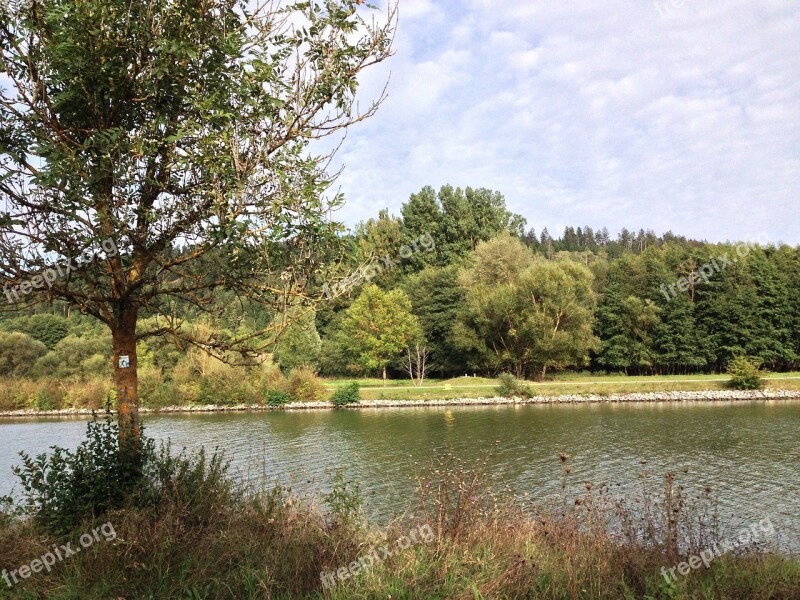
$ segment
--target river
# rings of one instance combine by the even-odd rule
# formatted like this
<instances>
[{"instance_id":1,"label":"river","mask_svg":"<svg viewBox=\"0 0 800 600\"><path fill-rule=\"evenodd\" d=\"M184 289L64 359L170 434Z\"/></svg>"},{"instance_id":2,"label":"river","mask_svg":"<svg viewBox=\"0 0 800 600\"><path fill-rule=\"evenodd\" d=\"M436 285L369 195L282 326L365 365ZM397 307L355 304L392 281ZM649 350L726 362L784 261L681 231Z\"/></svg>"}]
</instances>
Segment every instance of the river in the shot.
<instances>
[{"instance_id":1,"label":"river","mask_svg":"<svg viewBox=\"0 0 800 600\"><path fill-rule=\"evenodd\" d=\"M615 495L635 495L641 488L641 477L646 470L655 489L666 472L674 471L691 496L709 485L718 504L724 534L769 517L779 534L776 545L794 552L800 548L800 402L779 400L762 402L722 402L418 408L317 411L150 415L143 417L147 434L160 440L171 438L175 447L224 449L237 475L252 481L289 485L296 493L315 495L329 487L336 468L344 468L347 476L361 485L368 511L376 516L400 512L413 506L413 484L433 458L449 449L467 461L478 461L486 450L494 447L488 468L517 494L526 494L545 503L561 496L562 468L558 453L571 454L572 472L568 477L570 493L578 496L587 480L595 486L607 484ZM10 467L19 462L17 451L39 454L55 444L73 448L84 436L85 419L5 419L0 422L0 495L10 493L16 483Z\"/></svg>"}]
</instances>

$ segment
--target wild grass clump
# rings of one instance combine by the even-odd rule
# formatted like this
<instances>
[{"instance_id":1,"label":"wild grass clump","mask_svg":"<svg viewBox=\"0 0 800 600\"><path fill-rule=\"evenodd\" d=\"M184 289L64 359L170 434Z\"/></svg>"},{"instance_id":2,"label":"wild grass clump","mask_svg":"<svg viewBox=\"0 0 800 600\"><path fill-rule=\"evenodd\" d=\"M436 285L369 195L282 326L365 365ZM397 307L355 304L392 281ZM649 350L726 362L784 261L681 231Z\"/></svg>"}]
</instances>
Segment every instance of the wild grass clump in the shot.
<instances>
[{"instance_id":1,"label":"wild grass clump","mask_svg":"<svg viewBox=\"0 0 800 600\"><path fill-rule=\"evenodd\" d=\"M99 598L251 599L316 597L321 585L319 572L351 563L359 554L358 540L352 530L342 527L331 527L321 513L312 507L294 502L285 490L277 489L210 507L189 501L198 497L181 492L163 498L157 511L145 508L131 508L113 511L98 519L83 522L67 535L53 536L29 521L0 532L0 564L14 569L23 561L44 555L57 542L75 541L81 534L104 522L112 523L117 538L109 542L101 541L47 573L40 573L22 582L9 592L11 598L45 597L50 599ZM175 480L175 488L182 490L182 482Z\"/></svg>"},{"instance_id":2,"label":"wild grass clump","mask_svg":"<svg viewBox=\"0 0 800 600\"><path fill-rule=\"evenodd\" d=\"M509 373L503 373L498 377L499 385L496 390L499 395L506 398L515 397L529 398L534 395L530 387L519 380L513 375Z\"/></svg>"},{"instance_id":3,"label":"wild grass clump","mask_svg":"<svg viewBox=\"0 0 800 600\"><path fill-rule=\"evenodd\" d=\"M165 504L175 507L186 507L186 514L211 515L216 505L227 505L234 497L232 482L228 477L228 469L219 453L208 458L203 450L188 456L183 452L174 455L169 444L162 445L157 451L154 441L140 433L139 439L122 446L119 440L119 424L107 413L102 421L95 417L87 426L87 436L74 451L54 446L50 454L44 453L34 457L20 451L21 465L13 469L22 486L24 512L46 529L58 533L65 533L77 527L82 521L99 517L111 511L126 508L148 508L156 511ZM133 451L134 443L138 448L138 453Z\"/></svg>"},{"instance_id":4,"label":"wild grass clump","mask_svg":"<svg viewBox=\"0 0 800 600\"><path fill-rule=\"evenodd\" d=\"M692 571L688 576L669 583L662 574L662 567L673 567L718 539L709 489L689 498L672 473L665 475L661 491L652 491L645 476L641 494L632 500L613 498L606 486L596 486L587 481L578 484L582 492L574 495L568 480L574 475L568 454L561 455L565 490L562 506L541 505L496 489L485 460L473 469L452 453L446 453L419 482L420 505L413 510L414 519L430 523L436 532L436 544L415 546L394 562L385 563L354 588L330 595L334 598L412 598L615 599L623 598L678 599L713 598L800 599L800 563L793 559L765 553L754 547L720 557L706 569Z\"/></svg>"},{"instance_id":5,"label":"wild grass clump","mask_svg":"<svg viewBox=\"0 0 800 600\"><path fill-rule=\"evenodd\" d=\"M105 406L113 385L113 380L101 377L93 377L80 380L62 380L43 378L36 380L23 378L7 379L0 379L0 410L17 410L30 409L44 411L71 408L89 408L97 411Z\"/></svg>"},{"instance_id":6,"label":"wild grass clump","mask_svg":"<svg viewBox=\"0 0 800 600\"><path fill-rule=\"evenodd\" d=\"M61 450L29 460L19 473L26 491L23 506L29 518L12 524L10 508L0 505L0 568L13 569L48 552L55 543L73 542L102 523L111 523L116 539L98 542L53 569L20 582L9 592L10 597L85 598L300 598L314 593L320 586L319 572L352 562L357 556L359 542L351 513L360 501L348 488L334 487L331 498L337 517L334 522L313 505L301 503L282 487L256 492L235 484L221 455L173 453L168 444L155 451L152 440L142 439L143 456L133 479L122 473L123 459L115 452L117 424L108 420L90 424L86 439L75 452ZM5 584L1 580L0 597L5 598Z\"/></svg>"},{"instance_id":7,"label":"wild grass clump","mask_svg":"<svg viewBox=\"0 0 800 600\"><path fill-rule=\"evenodd\" d=\"M319 402L325 399L328 392L321 380L313 369L309 367L298 367L291 370L287 377L286 390L291 396L292 401L299 402Z\"/></svg>"},{"instance_id":8,"label":"wild grass clump","mask_svg":"<svg viewBox=\"0 0 800 600\"><path fill-rule=\"evenodd\" d=\"M439 543L445 540L458 541L470 534L477 523L492 524L504 513L503 508L504 504L499 498L496 483L487 468L491 453L487 451L478 465L469 465L454 452L448 451L433 460L433 466L417 479L416 485L418 501L416 512L422 520L433 526Z\"/></svg>"},{"instance_id":9,"label":"wild grass clump","mask_svg":"<svg viewBox=\"0 0 800 600\"><path fill-rule=\"evenodd\" d=\"M70 528L56 535L37 518L21 522L0 518L0 568L16 568L104 522L113 524L117 537L101 541L48 572L41 572L5 592L9 598L67 598L296 599L405 599L430 598L563 600L631 598L685 600L706 598L766 600L800 600L800 561L751 548L727 554L675 581L667 582L661 569L675 566L717 539L709 490L690 497L669 473L654 490L644 474L641 492L633 499L615 499L606 488L578 478L567 454L561 454L562 500L545 506L498 488L487 456L477 465L467 464L451 451L443 454L419 474L417 500L410 503L409 512L380 527L364 522L359 488L338 470L330 490L321 498L327 510L295 497L285 487L249 492L231 482L223 460L202 455L175 457L163 447L143 483L138 500L81 516ZM394 550L355 575L326 588L319 574L342 571L383 547ZM397 543L413 527L432 532L430 538L400 547Z\"/></svg>"}]
</instances>

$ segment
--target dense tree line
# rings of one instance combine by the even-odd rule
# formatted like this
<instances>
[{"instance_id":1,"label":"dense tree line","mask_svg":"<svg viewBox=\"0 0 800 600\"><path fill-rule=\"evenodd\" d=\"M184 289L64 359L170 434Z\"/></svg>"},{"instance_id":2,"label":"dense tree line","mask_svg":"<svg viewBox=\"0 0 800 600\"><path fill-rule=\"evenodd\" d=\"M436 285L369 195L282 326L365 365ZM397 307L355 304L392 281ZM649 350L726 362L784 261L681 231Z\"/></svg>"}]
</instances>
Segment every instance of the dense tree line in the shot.
<instances>
[{"instance_id":1,"label":"dense tree line","mask_svg":"<svg viewBox=\"0 0 800 600\"><path fill-rule=\"evenodd\" d=\"M384 210L342 237L344 253L337 280L318 280L312 285L339 290L314 310L295 307L287 314L237 302L223 290L213 297L224 308L213 323L187 305L182 310L194 327L217 331L219 336L240 337L278 320L291 323L271 350L271 359L286 371L307 366L329 376L360 374L406 376L418 370L439 376L510 372L520 377L542 377L555 370L574 369L634 374L679 374L719 372L736 356L756 357L768 370L783 371L797 369L800 355L800 249L782 245L735 243L714 244L674 235L624 229L613 239L605 228L567 227L559 238L527 228L524 218L509 211L501 194L490 190L444 186L437 192L428 186L410 197L396 217ZM71 375L107 371L107 338L85 317L57 305L47 314L29 314L0 321L0 376ZM188 354L191 347L155 339L140 344L144 362L167 378ZM198 269L211 272L219 267L213 254Z\"/></svg>"},{"instance_id":2,"label":"dense tree line","mask_svg":"<svg viewBox=\"0 0 800 600\"><path fill-rule=\"evenodd\" d=\"M489 190L444 186L437 192L428 186L410 197L396 218L385 211L358 227L353 235L356 262L375 256L391 255L409 241L429 234L435 242L435 251L410 253L393 268L381 270L370 282L385 291L401 289L411 302L411 315L419 321L422 341L430 352L430 370L443 376L469 373L496 374L507 370L520 376L539 377L554 369L582 369L633 374L678 374L720 372L736 355L757 358L769 370L784 371L797 368L800 357L800 299L794 292L800 283L800 249L784 245L744 243L714 244L673 234L623 229L613 238L606 228L569 227L558 237L526 227L525 219L508 211L502 194ZM340 337L342 322L361 289L356 285L349 294L321 309L317 322L324 346L320 366L324 374L337 375L370 368L352 357L346 338ZM402 353L398 353L394 368L399 374Z\"/></svg>"}]
</instances>

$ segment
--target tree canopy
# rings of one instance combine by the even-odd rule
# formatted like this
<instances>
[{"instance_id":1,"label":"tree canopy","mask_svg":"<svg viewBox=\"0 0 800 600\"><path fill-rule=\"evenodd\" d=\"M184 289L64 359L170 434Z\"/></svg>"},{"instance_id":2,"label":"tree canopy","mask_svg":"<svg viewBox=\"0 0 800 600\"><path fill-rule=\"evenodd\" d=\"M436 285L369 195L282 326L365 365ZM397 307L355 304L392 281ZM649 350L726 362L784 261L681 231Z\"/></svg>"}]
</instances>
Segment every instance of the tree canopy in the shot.
<instances>
[{"instance_id":1,"label":"tree canopy","mask_svg":"<svg viewBox=\"0 0 800 600\"><path fill-rule=\"evenodd\" d=\"M251 357L272 342L272 329L222 337L215 331L184 327L181 307L222 314L231 302L219 302L220 293L241 304L264 303L282 311L289 305L315 302L308 284L321 275L341 227L327 217L343 198L327 193L333 178L324 170L328 157L315 155L310 141L339 132L374 113L381 99L359 112L354 100L360 72L390 56L395 9L380 19L359 0L252 4L237 0L146 0L131 3L118 0L53 1L4 4L0 11L0 65L11 86L0 91L0 282L19 306L62 299L107 324L112 334L117 397L122 420L137 429L137 340L168 333L225 358L233 348ZM136 329L140 314L152 317L146 330Z\"/></svg>"}]
</instances>

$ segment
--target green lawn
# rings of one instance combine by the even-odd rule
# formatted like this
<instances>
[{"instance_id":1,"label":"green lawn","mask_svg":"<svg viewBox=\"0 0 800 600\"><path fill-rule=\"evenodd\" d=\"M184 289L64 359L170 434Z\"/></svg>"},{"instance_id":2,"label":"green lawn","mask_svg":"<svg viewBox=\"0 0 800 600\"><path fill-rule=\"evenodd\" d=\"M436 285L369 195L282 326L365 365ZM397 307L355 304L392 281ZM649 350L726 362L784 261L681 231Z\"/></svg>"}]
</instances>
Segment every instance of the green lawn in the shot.
<instances>
[{"instance_id":1,"label":"green lawn","mask_svg":"<svg viewBox=\"0 0 800 600\"><path fill-rule=\"evenodd\" d=\"M536 395L549 395L590 394L608 395L618 393L723 390L728 379L727 375L677 375L655 376L595 375L588 373L561 373L548 378L544 382L526 381ZM388 380L385 388L380 378L344 379L326 380L326 384L333 389L350 382L358 382L361 386L361 398L366 401L382 399L399 400L441 400L445 399L489 397L496 396L497 379L474 377L460 377L446 380L426 379L421 387L416 386L408 379ZM766 387L783 389L800 390L800 372L780 374L765 374Z\"/></svg>"}]
</instances>

